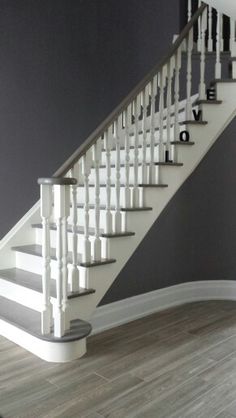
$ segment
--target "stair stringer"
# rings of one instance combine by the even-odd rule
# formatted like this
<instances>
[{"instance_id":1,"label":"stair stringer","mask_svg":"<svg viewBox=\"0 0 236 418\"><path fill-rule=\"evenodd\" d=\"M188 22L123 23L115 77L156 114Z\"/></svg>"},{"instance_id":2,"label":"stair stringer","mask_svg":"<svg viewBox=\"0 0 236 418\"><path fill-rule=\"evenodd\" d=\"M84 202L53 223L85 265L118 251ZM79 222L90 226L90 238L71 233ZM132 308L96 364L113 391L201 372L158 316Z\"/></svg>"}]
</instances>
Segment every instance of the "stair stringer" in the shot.
<instances>
[{"instance_id":1,"label":"stair stringer","mask_svg":"<svg viewBox=\"0 0 236 418\"><path fill-rule=\"evenodd\" d=\"M206 126L190 124L188 128L191 138L196 144L192 147L180 147L178 154L178 160L184 163L183 167L158 167L161 172L161 180L169 185L165 189L145 188L145 204L152 207L153 210L148 212L127 212L127 221L128 229L135 231L135 236L132 237L109 240L110 252L111 257L115 257L117 262L111 265L102 266L98 269L89 269L87 273L85 285L96 289L96 293L90 296L89 304L84 300L80 300L71 307L71 319L78 317L89 321L97 306L122 269L134 252L167 204L177 191L196 168L208 151L231 121L236 115L236 83L217 83L217 98L224 102L220 105L216 106L207 104L202 104L203 115L203 119L209 123Z\"/></svg>"}]
</instances>

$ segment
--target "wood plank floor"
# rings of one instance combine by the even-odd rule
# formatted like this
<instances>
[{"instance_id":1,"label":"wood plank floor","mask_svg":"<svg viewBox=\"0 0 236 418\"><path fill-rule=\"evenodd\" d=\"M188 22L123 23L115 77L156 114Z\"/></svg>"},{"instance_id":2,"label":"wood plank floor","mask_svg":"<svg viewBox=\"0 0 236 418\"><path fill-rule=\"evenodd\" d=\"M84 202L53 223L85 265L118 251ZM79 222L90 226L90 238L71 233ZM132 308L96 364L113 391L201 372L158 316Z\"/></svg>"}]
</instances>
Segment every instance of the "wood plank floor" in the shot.
<instances>
[{"instance_id":1,"label":"wood plank floor","mask_svg":"<svg viewBox=\"0 0 236 418\"><path fill-rule=\"evenodd\" d=\"M236 302L224 301L211 301L188 304L161 312L89 338L88 343L88 352L84 358L67 364L50 364L41 360L0 336L0 415L4 418L130 418L236 418Z\"/></svg>"}]
</instances>

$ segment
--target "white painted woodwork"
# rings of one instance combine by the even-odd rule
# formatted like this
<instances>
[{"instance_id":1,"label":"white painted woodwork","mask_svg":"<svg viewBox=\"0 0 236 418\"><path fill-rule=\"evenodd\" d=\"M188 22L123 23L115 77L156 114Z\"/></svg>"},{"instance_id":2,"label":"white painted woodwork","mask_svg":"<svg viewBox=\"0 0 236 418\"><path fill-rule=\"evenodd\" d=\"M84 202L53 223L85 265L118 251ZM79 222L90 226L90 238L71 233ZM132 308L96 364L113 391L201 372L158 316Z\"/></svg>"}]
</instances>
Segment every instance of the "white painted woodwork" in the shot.
<instances>
[{"instance_id":1,"label":"white painted woodwork","mask_svg":"<svg viewBox=\"0 0 236 418\"><path fill-rule=\"evenodd\" d=\"M192 16L192 0L188 0L188 6L187 15L188 21L190 21Z\"/></svg>"},{"instance_id":2,"label":"white painted woodwork","mask_svg":"<svg viewBox=\"0 0 236 418\"><path fill-rule=\"evenodd\" d=\"M193 39L193 30L192 28L189 32L187 40L187 69L186 86L187 86L186 90L187 94L186 111L186 119L191 121L192 117L192 104L191 100L192 82L192 59Z\"/></svg>"},{"instance_id":3,"label":"white painted woodwork","mask_svg":"<svg viewBox=\"0 0 236 418\"><path fill-rule=\"evenodd\" d=\"M208 37L207 48L209 52L212 52L213 50L213 42L212 25L212 8L210 5L208 8Z\"/></svg>"},{"instance_id":4,"label":"white painted woodwork","mask_svg":"<svg viewBox=\"0 0 236 418\"><path fill-rule=\"evenodd\" d=\"M198 20L198 25L197 42L197 49L200 53L202 47L201 34L202 36L201 29L202 23L201 25L202 15ZM198 8L200 8L201 4L201 0L198 0Z\"/></svg>"},{"instance_id":5,"label":"white painted woodwork","mask_svg":"<svg viewBox=\"0 0 236 418\"><path fill-rule=\"evenodd\" d=\"M72 230L73 236L72 259L72 268L70 269L69 280L69 289L72 293L72 291L77 291L79 288L79 280L78 257L78 236L77 232L78 224L78 220L77 201L78 203L77 195L78 189L77 185L72 185ZM71 171L71 174L72 178L76 178L78 183L79 181L79 163L75 164Z\"/></svg>"},{"instance_id":6,"label":"white painted woodwork","mask_svg":"<svg viewBox=\"0 0 236 418\"><path fill-rule=\"evenodd\" d=\"M142 154L142 174L141 183L143 184L147 184L148 180L148 176L147 155L147 107L149 103L149 91L150 87L151 86L147 85L141 94L142 115L142 133L143 137Z\"/></svg>"},{"instance_id":7,"label":"white painted woodwork","mask_svg":"<svg viewBox=\"0 0 236 418\"><path fill-rule=\"evenodd\" d=\"M174 86L174 139L175 141L179 140L180 127L179 126L179 97L180 93L179 92L180 86L179 77L180 79L181 59L181 55L182 49L180 45L175 55L175 65Z\"/></svg>"},{"instance_id":8,"label":"white painted woodwork","mask_svg":"<svg viewBox=\"0 0 236 418\"><path fill-rule=\"evenodd\" d=\"M54 322L54 336L60 338L65 334L66 327L65 314L66 309L65 280L65 274L66 274L64 266L65 260L65 253L66 249L65 240L65 235L67 235L65 230L65 226L66 206L65 208L67 195L66 191L66 187L62 185L54 185L54 214L56 222L57 230L57 242L56 249L57 269L56 292L56 304Z\"/></svg>"},{"instance_id":9,"label":"white painted woodwork","mask_svg":"<svg viewBox=\"0 0 236 418\"><path fill-rule=\"evenodd\" d=\"M157 76L156 74L151 81L150 86L150 93L151 101L150 106L151 106L150 127L150 155L149 176L149 183L151 184L155 184L156 180L155 176L156 172L154 162L155 137L155 104L157 93ZM158 129L159 123L159 114L157 117L158 122L157 127Z\"/></svg>"},{"instance_id":10,"label":"white painted woodwork","mask_svg":"<svg viewBox=\"0 0 236 418\"><path fill-rule=\"evenodd\" d=\"M42 291L43 305L41 315L41 330L42 334L49 334L52 323L52 308L50 300L50 291L51 271L50 262L51 264L50 249L50 219L52 212L52 186L50 185L42 184L40 187L41 210L42 224L42 260L43 264L42 275Z\"/></svg>"},{"instance_id":11,"label":"white painted woodwork","mask_svg":"<svg viewBox=\"0 0 236 418\"><path fill-rule=\"evenodd\" d=\"M235 0L223 0L225 1L219 0L206 0L205 3L210 5L213 7L226 15L231 18L235 18L233 19L236 20L236 5Z\"/></svg>"},{"instance_id":12,"label":"white painted woodwork","mask_svg":"<svg viewBox=\"0 0 236 418\"><path fill-rule=\"evenodd\" d=\"M230 49L231 57L234 58L236 57L236 41L235 37L236 33L236 24L234 19L230 19Z\"/></svg>"},{"instance_id":13,"label":"white painted woodwork","mask_svg":"<svg viewBox=\"0 0 236 418\"><path fill-rule=\"evenodd\" d=\"M112 125L109 129L104 132L104 145L106 157L106 214L105 233L107 234L112 233L113 228L112 223L111 202L111 150L113 142L112 129Z\"/></svg>"},{"instance_id":14,"label":"white painted woodwork","mask_svg":"<svg viewBox=\"0 0 236 418\"><path fill-rule=\"evenodd\" d=\"M207 22L207 9L205 9L201 17L201 44L200 63L200 74L199 93L199 98L202 100L206 98L206 93L205 74L205 68L206 62L205 64L206 57L205 40L206 36Z\"/></svg>"},{"instance_id":15,"label":"white painted woodwork","mask_svg":"<svg viewBox=\"0 0 236 418\"><path fill-rule=\"evenodd\" d=\"M115 191L116 197L115 208L114 225L114 229L115 233L120 233L121 231L122 225L121 210L120 189L120 169L121 171L120 163L121 165L120 158L120 134L122 127L122 115L119 115L118 119L114 122L113 128L114 132L114 141L116 152L116 157L115 168L116 172L115 181Z\"/></svg>"},{"instance_id":16,"label":"white painted woodwork","mask_svg":"<svg viewBox=\"0 0 236 418\"><path fill-rule=\"evenodd\" d=\"M101 160L102 142L100 137L95 143L93 146L93 156L95 171L95 232L94 249L93 254L94 261L100 261L101 259L101 249L100 228L100 166Z\"/></svg>"},{"instance_id":17,"label":"white painted woodwork","mask_svg":"<svg viewBox=\"0 0 236 418\"><path fill-rule=\"evenodd\" d=\"M89 237L89 202L90 204L89 195L89 176L91 172L92 160L92 154L91 150L88 150L84 156L82 158L82 172L84 180L84 190L85 194L84 205L84 241L83 262L87 263L91 262L91 243Z\"/></svg>"},{"instance_id":18,"label":"white painted woodwork","mask_svg":"<svg viewBox=\"0 0 236 418\"><path fill-rule=\"evenodd\" d=\"M164 99L166 80L166 66L163 66L161 71L160 71L158 75L159 95L159 130L158 141L159 145L158 150L158 161L163 163L164 159L164 146L163 133L163 129L164 103Z\"/></svg>"},{"instance_id":19,"label":"white painted woodwork","mask_svg":"<svg viewBox=\"0 0 236 418\"><path fill-rule=\"evenodd\" d=\"M130 178L130 140L129 131L131 123L132 113L132 105L130 104L124 112L124 128L125 134L124 132L125 137L124 141L125 147L125 188L124 205L127 209L131 207L131 199Z\"/></svg>"},{"instance_id":20,"label":"white painted woodwork","mask_svg":"<svg viewBox=\"0 0 236 418\"><path fill-rule=\"evenodd\" d=\"M221 61L220 57L221 47L221 40L220 36L221 32L221 24L222 20L221 19L221 15L218 11L217 13L217 17L216 34L216 56L215 73L215 77L216 79L220 79L221 77Z\"/></svg>"},{"instance_id":21,"label":"white painted woodwork","mask_svg":"<svg viewBox=\"0 0 236 418\"><path fill-rule=\"evenodd\" d=\"M133 112L135 127L134 148L134 168L133 166L134 174L133 191L132 202L132 206L135 207L139 207L140 203L140 196L138 176L139 158L139 128L138 119L140 114L141 108L141 97L139 94L134 101L133 104Z\"/></svg>"},{"instance_id":22,"label":"white painted woodwork","mask_svg":"<svg viewBox=\"0 0 236 418\"><path fill-rule=\"evenodd\" d=\"M169 157L171 157L171 115L172 95L172 83L174 63L173 59L174 58L170 59L167 65L167 104L166 102L167 112L166 129L167 133L166 146L165 150L168 151Z\"/></svg>"}]
</instances>

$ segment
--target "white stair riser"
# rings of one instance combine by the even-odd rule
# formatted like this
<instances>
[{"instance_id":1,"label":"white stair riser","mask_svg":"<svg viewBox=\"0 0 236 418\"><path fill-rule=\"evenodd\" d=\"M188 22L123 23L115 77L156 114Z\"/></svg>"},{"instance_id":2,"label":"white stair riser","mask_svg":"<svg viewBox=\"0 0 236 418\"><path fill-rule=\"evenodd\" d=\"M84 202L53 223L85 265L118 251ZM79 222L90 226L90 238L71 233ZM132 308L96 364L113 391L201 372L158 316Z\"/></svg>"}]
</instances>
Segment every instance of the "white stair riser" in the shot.
<instances>
[{"instance_id":1,"label":"white stair riser","mask_svg":"<svg viewBox=\"0 0 236 418\"><path fill-rule=\"evenodd\" d=\"M85 221L84 212L83 208L78 208L77 212L78 220L78 225L80 226L84 226ZM105 209L101 209L100 212L100 227L101 229L105 229L106 223L106 211ZM94 209L90 209L89 212L89 226L93 228L95 227L95 211ZM122 218L122 225L126 224L125 223L126 212L122 212L121 214ZM68 219L68 224L72 224L72 211L71 209L71 214L69 218ZM113 219L115 219L114 218L115 210L111 211Z\"/></svg>"},{"instance_id":2,"label":"white stair riser","mask_svg":"<svg viewBox=\"0 0 236 418\"><path fill-rule=\"evenodd\" d=\"M77 234L78 246L78 254L82 254L84 250L84 235L82 234ZM51 230L50 233L50 244L51 248L56 248L57 240L57 231L55 230ZM36 228L36 244L42 245L42 229L40 228ZM68 251L72 252L73 246L73 236L72 232L68 232L67 236L68 240ZM107 249L106 242L107 238L100 237L102 244L102 256L107 259L106 247ZM92 257L94 256L94 243L95 239L94 235L90 235L89 239L91 243L91 247Z\"/></svg>"},{"instance_id":3,"label":"white stair riser","mask_svg":"<svg viewBox=\"0 0 236 418\"><path fill-rule=\"evenodd\" d=\"M106 207L107 201L107 196L106 187L100 187L100 205L105 205ZM78 189L78 204L84 204L84 198L85 193L84 188L79 186ZM95 188L90 186L89 191L89 203L94 205L95 201ZM116 191L115 187L111 187L111 205L114 206L116 205ZM120 203L121 207L125 207L124 200L124 187L120 187ZM140 188L140 192L142 195L142 188ZM132 185L131 187L131 193L132 191ZM140 203L141 205L141 200Z\"/></svg>"},{"instance_id":4,"label":"white stair riser","mask_svg":"<svg viewBox=\"0 0 236 418\"><path fill-rule=\"evenodd\" d=\"M42 275L42 257L24 253L20 252L16 252L16 266L17 268L37 274ZM51 277L52 279L56 279L58 274L58 270L57 261L53 259L52 261L51 259ZM86 279L85 280L86 274L86 268L80 266L79 268L81 280L84 282ZM71 265L69 262L68 267L69 271L71 269ZM100 268L98 267L91 267L94 268Z\"/></svg>"}]
</instances>

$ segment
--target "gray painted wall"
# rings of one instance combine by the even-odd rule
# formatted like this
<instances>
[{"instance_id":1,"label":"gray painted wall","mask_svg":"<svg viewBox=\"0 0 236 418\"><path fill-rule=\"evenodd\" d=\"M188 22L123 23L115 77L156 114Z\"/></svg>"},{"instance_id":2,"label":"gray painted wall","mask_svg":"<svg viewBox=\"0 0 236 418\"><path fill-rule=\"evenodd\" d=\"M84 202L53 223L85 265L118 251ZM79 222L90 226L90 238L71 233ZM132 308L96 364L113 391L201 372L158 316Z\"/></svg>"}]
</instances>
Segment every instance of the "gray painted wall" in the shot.
<instances>
[{"instance_id":1,"label":"gray painted wall","mask_svg":"<svg viewBox=\"0 0 236 418\"><path fill-rule=\"evenodd\" d=\"M185 282L201 280L235 280L236 276L236 166L236 142L235 138L236 126L236 117L223 133L193 173L182 186L164 210L147 235L103 299L102 304L108 303L157 289Z\"/></svg>"},{"instance_id":2,"label":"gray painted wall","mask_svg":"<svg viewBox=\"0 0 236 418\"><path fill-rule=\"evenodd\" d=\"M0 207L0 239L4 236L8 231L38 199L39 191L36 181L39 176L51 176L60 166L131 89L162 56L171 43L173 33L178 32L179 20L178 2L161 0L0 0L0 168L0 189L2 197Z\"/></svg>"}]
</instances>

